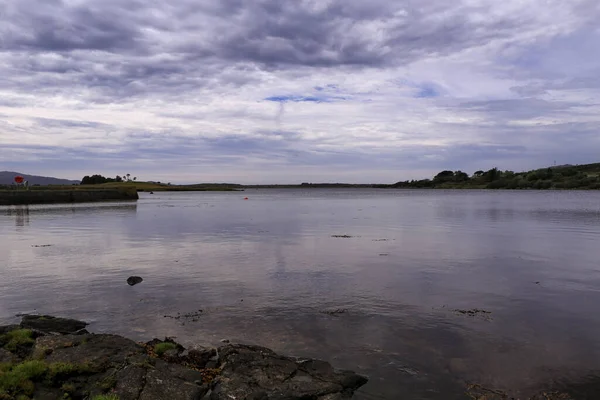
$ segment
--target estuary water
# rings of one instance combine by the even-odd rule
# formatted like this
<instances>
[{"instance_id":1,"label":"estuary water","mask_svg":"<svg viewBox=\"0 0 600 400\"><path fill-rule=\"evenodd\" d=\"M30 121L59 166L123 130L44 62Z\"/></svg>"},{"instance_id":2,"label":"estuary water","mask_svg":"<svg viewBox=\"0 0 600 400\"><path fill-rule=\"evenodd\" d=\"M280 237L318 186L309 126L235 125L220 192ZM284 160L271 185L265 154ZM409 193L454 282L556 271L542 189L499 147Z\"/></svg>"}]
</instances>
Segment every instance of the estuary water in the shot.
<instances>
[{"instance_id":1,"label":"estuary water","mask_svg":"<svg viewBox=\"0 0 600 400\"><path fill-rule=\"evenodd\" d=\"M371 378L355 397L359 399L463 399L465 386L472 383L503 390L522 399L555 379L577 379L600 369L600 192L540 191L472 191L333 189L255 190L239 192L142 193L138 202L0 207L0 323L14 323L18 313L41 313L87 320L91 331L117 333L139 340L175 335L184 345L218 345L221 339L266 346L284 354L325 359L338 368L352 369ZM140 275L145 281L131 288L125 281L131 275Z\"/></svg>"}]
</instances>

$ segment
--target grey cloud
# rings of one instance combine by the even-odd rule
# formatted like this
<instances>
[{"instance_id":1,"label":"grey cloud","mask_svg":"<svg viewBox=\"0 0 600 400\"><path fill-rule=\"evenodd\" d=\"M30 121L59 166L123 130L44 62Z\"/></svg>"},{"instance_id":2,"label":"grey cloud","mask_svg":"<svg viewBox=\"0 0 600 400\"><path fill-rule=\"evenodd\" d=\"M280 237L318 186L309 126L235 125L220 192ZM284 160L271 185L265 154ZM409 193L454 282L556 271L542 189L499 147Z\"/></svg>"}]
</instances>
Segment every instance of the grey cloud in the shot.
<instances>
[{"instance_id":1,"label":"grey cloud","mask_svg":"<svg viewBox=\"0 0 600 400\"><path fill-rule=\"evenodd\" d=\"M139 29L129 24L118 9L105 8L97 9L85 5L70 6L61 1L53 1L43 2L28 0L24 0L5 6L4 15L7 33L3 45L5 49L16 50L53 51L60 52L80 49L91 50L119 50L133 47L136 40L140 35Z\"/></svg>"},{"instance_id":2,"label":"grey cloud","mask_svg":"<svg viewBox=\"0 0 600 400\"><path fill-rule=\"evenodd\" d=\"M344 65L379 66L395 63L407 63L429 54L447 54L473 46L485 44L491 39L510 36L514 28L525 21L512 21L508 20L474 23L461 14L449 14L450 5L444 6L444 2L406 2L400 3L377 1L368 3L355 1L334 1L318 11L305 6L299 2L277 2L273 0L252 3L239 18L238 29L217 42L218 46L213 47L215 55L236 61L252 61L270 66L285 65L332 66ZM365 24L376 24L378 35L370 35ZM434 18L440 18L440 24L431 23Z\"/></svg>"},{"instance_id":3,"label":"grey cloud","mask_svg":"<svg viewBox=\"0 0 600 400\"><path fill-rule=\"evenodd\" d=\"M514 28L526 21L512 20L472 22L461 13L449 13L453 6L441 0L427 2L407 1L400 3L382 1L334 0L324 7L317 9L308 3L267 0L253 2L227 1L212 5L207 2L178 1L169 7L159 7L156 2L122 1L92 2L71 6L59 1L47 2L41 7L37 1L23 0L8 8L4 17L8 27L3 46L4 50L20 50L66 52L80 50L96 50L120 53L151 54L163 51L186 51L189 60L213 57L243 62L254 62L267 65L297 65L320 66L349 65L380 65L390 62L408 62L428 53L445 54L475 45L481 45L494 38L510 36ZM177 33L183 44L170 44L148 34L148 28L159 34ZM366 30L366 24L377 24L377 36ZM206 36L208 40L197 39ZM432 23L437 18L440 23Z\"/></svg>"},{"instance_id":4,"label":"grey cloud","mask_svg":"<svg viewBox=\"0 0 600 400\"><path fill-rule=\"evenodd\" d=\"M90 101L102 103L151 94L180 94L199 89L243 86L256 80L254 74L261 69L291 69L295 67L382 67L409 63L433 55L443 55L486 44L492 39L509 37L529 22L522 19L481 19L478 23L468 18L469 11L482 12L477 8L455 9L453 4L442 0L393 2L389 1L334 0L324 5L307 2L282 2L278 0L262 0L251 2L232 0L216 2L181 0L168 5L155 1L127 0L87 1L74 6L59 0L47 1L22 0L3 5L0 19L3 31L0 55L0 73L6 75L1 66L2 57L7 65L15 65L18 76L31 78L0 82L0 87L33 92L87 88Z\"/></svg>"},{"instance_id":5,"label":"grey cloud","mask_svg":"<svg viewBox=\"0 0 600 400\"><path fill-rule=\"evenodd\" d=\"M64 119L39 118L35 118L34 121L41 126L51 128L81 128L100 129L104 129L113 128L111 125L107 124L89 121L64 120Z\"/></svg>"},{"instance_id":6,"label":"grey cloud","mask_svg":"<svg viewBox=\"0 0 600 400\"><path fill-rule=\"evenodd\" d=\"M534 97L542 95L547 94L547 90L542 85L538 84L527 84L529 85L517 86L511 87L510 90L521 96L526 97Z\"/></svg>"},{"instance_id":7,"label":"grey cloud","mask_svg":"<svg viewBox=\"0 0 600 400\"><path fill-rule=\"evenodd\" d=\"M483 113L490 117L487 122L492 121L505 123L507 120L522 119L529 119L539 117L548 117L557 116L563 113L567 113L574 108L582 105L578 103L562 101L550 101L533 98L524 98L522 99L511 99L463 102L456 106L457 109L466 110Z\"/></svg>"}]
</instances>

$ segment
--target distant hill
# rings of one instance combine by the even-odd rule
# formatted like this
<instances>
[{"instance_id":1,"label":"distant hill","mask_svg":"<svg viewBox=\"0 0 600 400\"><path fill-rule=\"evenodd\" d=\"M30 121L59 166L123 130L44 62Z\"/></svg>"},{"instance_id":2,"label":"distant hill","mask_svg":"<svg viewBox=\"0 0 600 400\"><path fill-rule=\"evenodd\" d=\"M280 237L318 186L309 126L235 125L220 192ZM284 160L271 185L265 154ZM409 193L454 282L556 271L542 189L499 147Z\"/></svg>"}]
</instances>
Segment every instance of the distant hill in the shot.
<instances>
[{"instance_id":1,"label":"distant hill","mask_svg":"<svg viewBox=\"0 0 600 400\"><path fill-rule=\"evenodd\" d=\"M18 175L23 177L24 179L28 181L30 185L70 185L79 183L81 181L70 180L51 177L38 176L25 174L20 173L11 171L0 171L0 185L9 185L14 183L14 177Z\"/></svg>"}]
</instances>

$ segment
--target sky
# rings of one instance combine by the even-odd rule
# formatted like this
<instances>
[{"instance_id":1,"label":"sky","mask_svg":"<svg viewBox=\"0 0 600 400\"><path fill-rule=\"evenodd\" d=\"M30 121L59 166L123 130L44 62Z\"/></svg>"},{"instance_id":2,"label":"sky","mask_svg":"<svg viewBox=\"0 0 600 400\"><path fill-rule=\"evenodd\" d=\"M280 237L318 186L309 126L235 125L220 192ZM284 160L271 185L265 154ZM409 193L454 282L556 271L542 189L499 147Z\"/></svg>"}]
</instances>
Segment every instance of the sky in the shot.
<instances>
[{"instance_id":1,"label":"sky","mask_svg":"<svg viewBox=\"0 0 600 400\"><path fill-rule=\"evenodd\" d=\"M444 169L473 171L495 167L518 171L558 164L600 162L600 21L600 1L594 0L179 0L1 0L0 5L0 169L75 179L95 173L111 176L129 173L141 180L159 180L177 183L210 182L261 183L341 182L360 183L392 183L400 180L427 178Z\"/></svg>"}]
</instances>

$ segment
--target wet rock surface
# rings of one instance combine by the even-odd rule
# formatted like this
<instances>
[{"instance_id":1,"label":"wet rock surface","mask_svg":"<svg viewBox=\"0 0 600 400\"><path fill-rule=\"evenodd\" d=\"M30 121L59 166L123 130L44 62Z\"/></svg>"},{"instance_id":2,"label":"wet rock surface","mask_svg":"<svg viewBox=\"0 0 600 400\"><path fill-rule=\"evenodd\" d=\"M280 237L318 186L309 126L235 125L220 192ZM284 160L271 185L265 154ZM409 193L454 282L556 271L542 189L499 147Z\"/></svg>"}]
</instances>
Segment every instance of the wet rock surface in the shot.
<instances>
[{"instance_id":1,"label":"wet rock surface","mask_svg":"<svg viewBox=\"0 0 600 400\"><path fill-rule=\"evenodd\" d=\"M58 318L52 316L34 315L23 315L20 327L30 329L37 330L42 332L63 334L80 333L88 324L84 322L72 319Z\"/></svg>"},{"instance_id":2,"label":"wet rock surface","mask_svg":"<svg viewBox=\"0 0 600 400\"><path fill-rule=\"evenodd\" d=\"M281 356L266 348L261 347L235 344L231 344L219 348L221 367L221 371L218 379L213 387L210 399L222 400L234 398L239 399L334 399L351 399L355 390L367 383L367 379L350 371L335 371L329 363L322 361L287 357Z\"/></svg>"},{"instance_id":3,"label":"wet rock surface","mask_svg":"<svg viewBox=\"0 0 600 400\"><path fill-rule=\"evenodd\" d=\"M355 390L366 383L368 379L349 371L336 371L328 362L281 356L266 348L247 345L227 344L218 348L198 348L187 350L169 338L140 343L116 335L81 333L87 323L79 321L45 316L24 316L21 325L14 325L0 328L0 399L88 399L106 393L122 400L197 399L213 400L228 399L312 399L316 400L351 399Z\"/></svg>"},{"instance_id":4,"label":"wet rock surface","mask_svg":"<svg viewBox=\"0 0 600 400\"><path fill-rule=\"evenodd\" d=\"M127 283L128 285L133 286L143 282L143 278L138 276L129 276L131 277L127 278Z\"/></svg>"}]
</instances>

